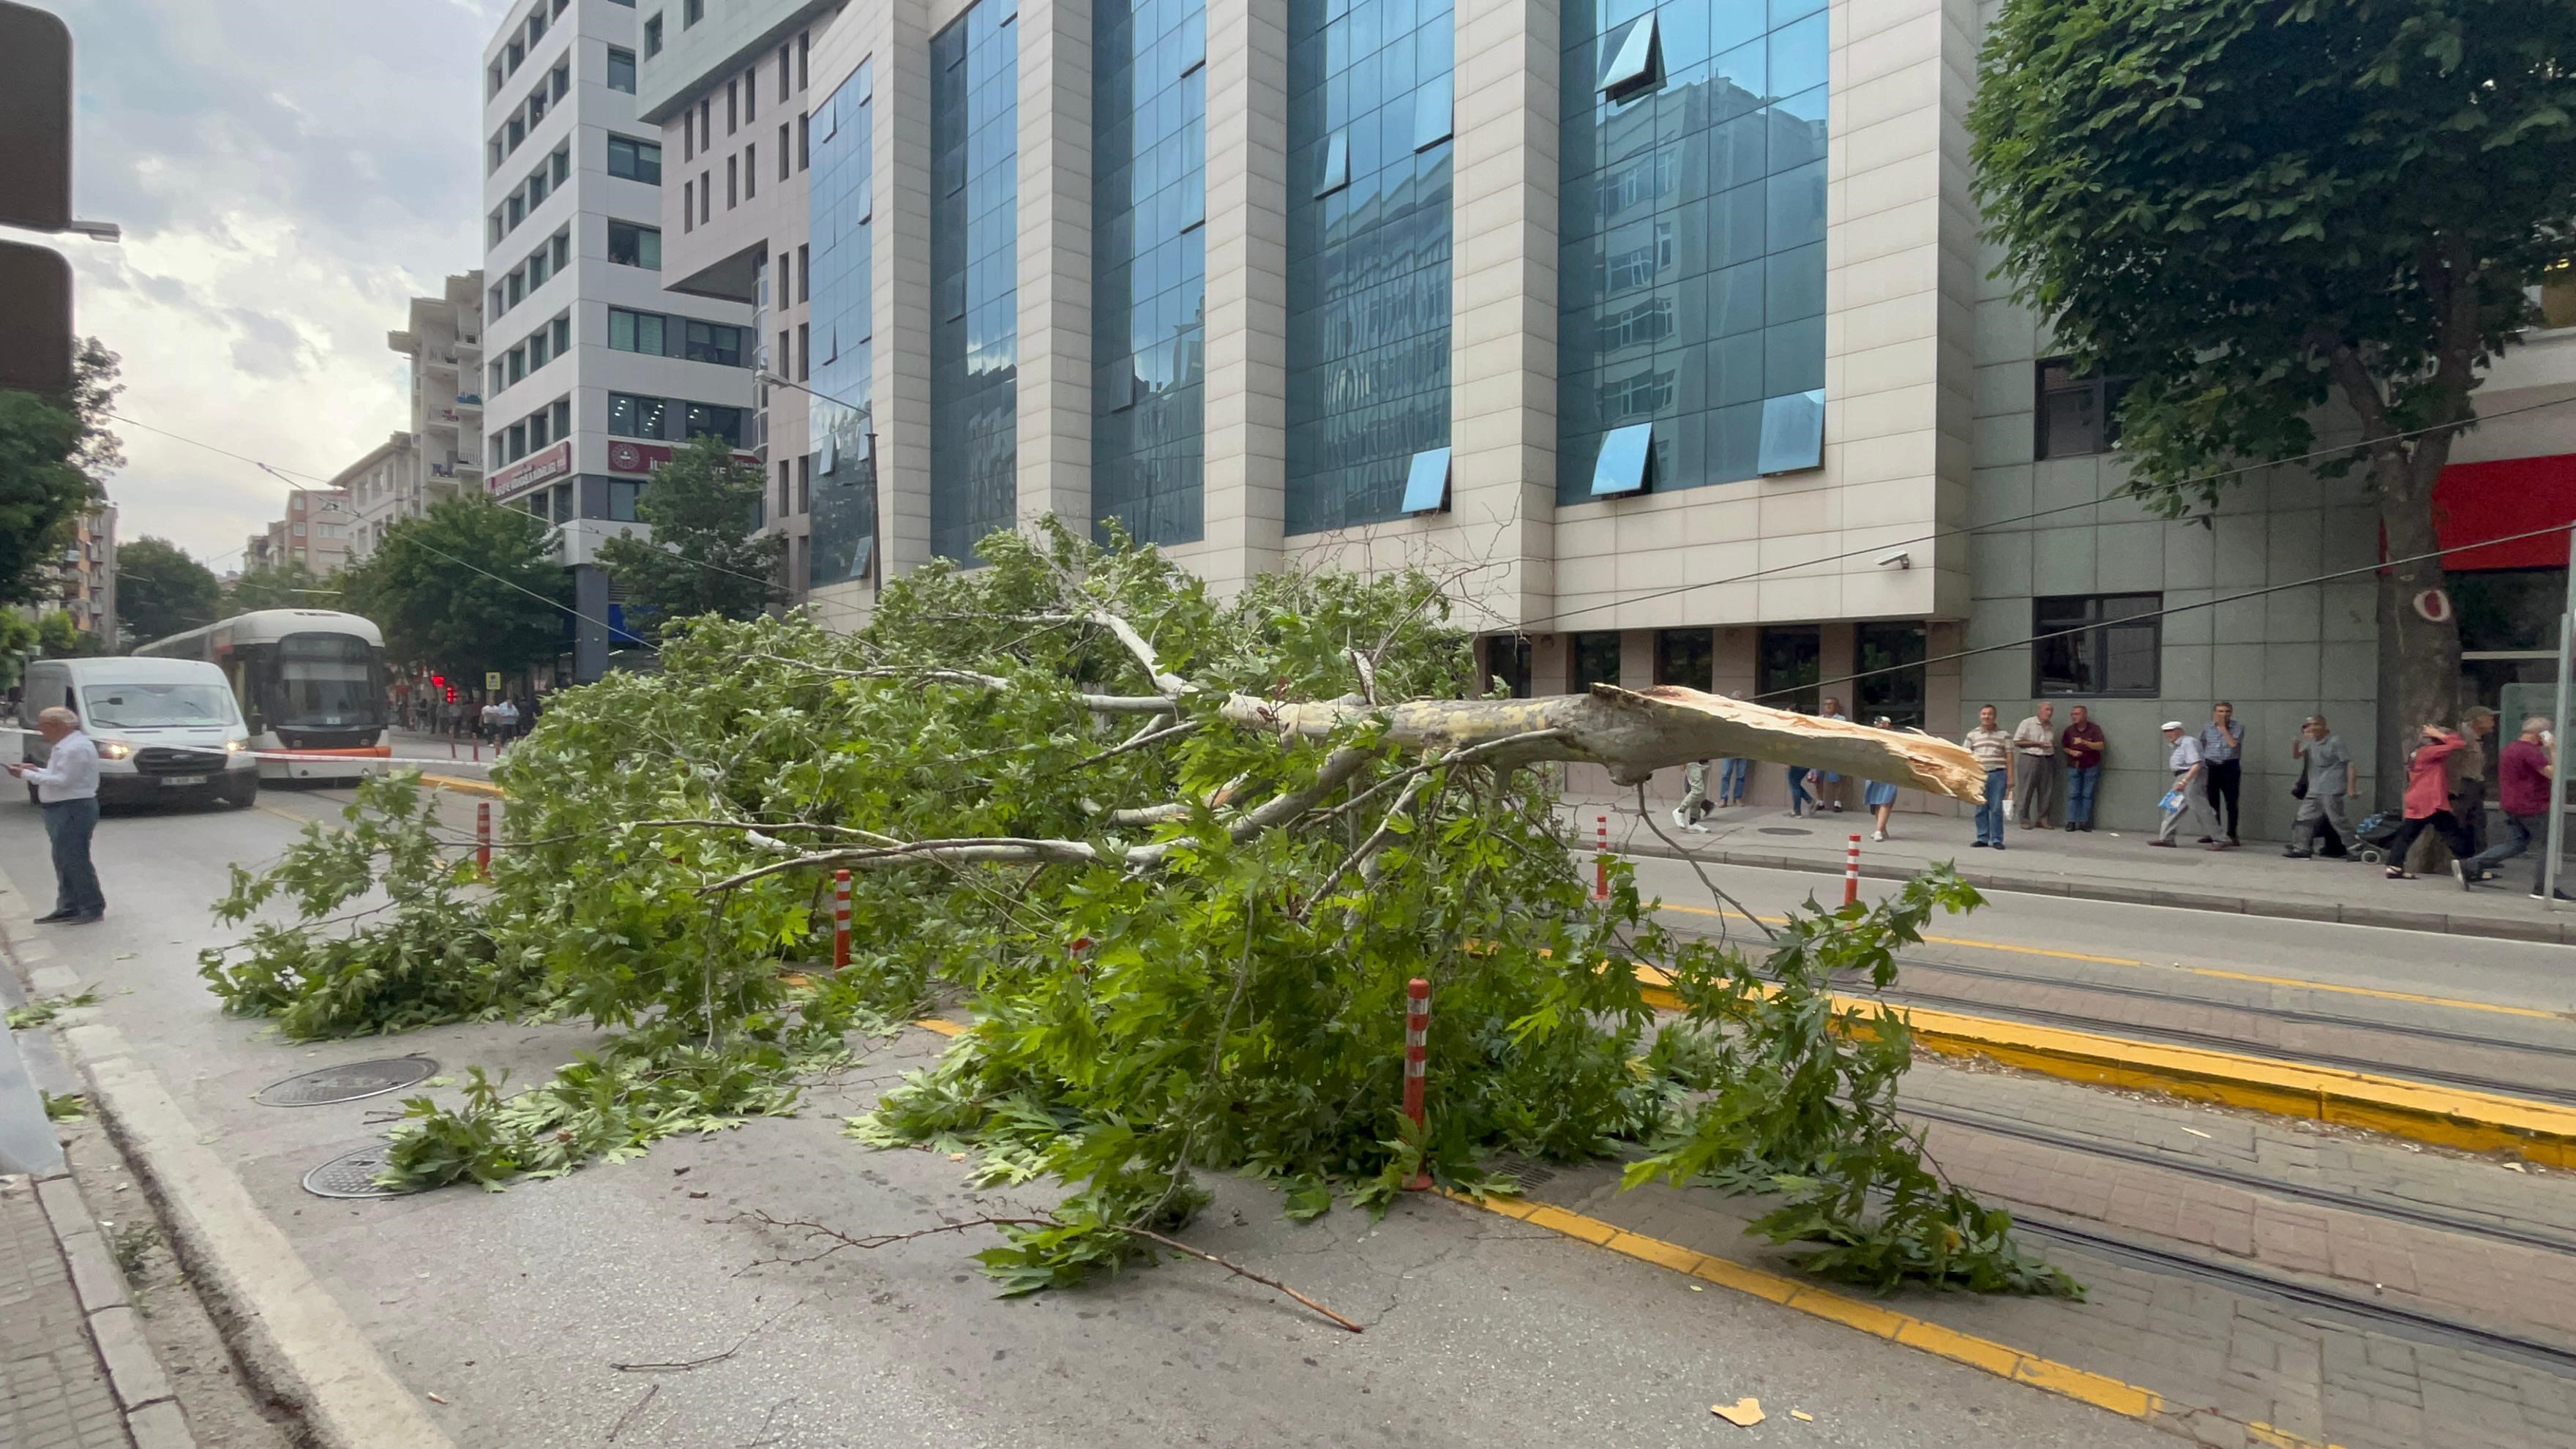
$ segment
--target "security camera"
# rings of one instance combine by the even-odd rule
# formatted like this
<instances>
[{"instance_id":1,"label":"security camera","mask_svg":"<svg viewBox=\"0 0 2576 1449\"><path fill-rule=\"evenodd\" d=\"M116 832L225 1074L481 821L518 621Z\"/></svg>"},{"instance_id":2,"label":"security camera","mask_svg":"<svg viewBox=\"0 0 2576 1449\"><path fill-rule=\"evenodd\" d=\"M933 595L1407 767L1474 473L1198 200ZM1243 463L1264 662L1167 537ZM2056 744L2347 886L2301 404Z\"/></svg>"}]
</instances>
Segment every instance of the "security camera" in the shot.
<instances>
[{"instance_id":1,"label":"security camera","mask_svg":"<svg viewBox=\"0 0 2576 1449\"><path fill-rule=\"evenodd\" d=\"M1885 567L1892 566L1901 570L1910 569L1910 553L1902 548L1879 556L1875 561L1878 566Z\"/></svg>"}]
</instances>

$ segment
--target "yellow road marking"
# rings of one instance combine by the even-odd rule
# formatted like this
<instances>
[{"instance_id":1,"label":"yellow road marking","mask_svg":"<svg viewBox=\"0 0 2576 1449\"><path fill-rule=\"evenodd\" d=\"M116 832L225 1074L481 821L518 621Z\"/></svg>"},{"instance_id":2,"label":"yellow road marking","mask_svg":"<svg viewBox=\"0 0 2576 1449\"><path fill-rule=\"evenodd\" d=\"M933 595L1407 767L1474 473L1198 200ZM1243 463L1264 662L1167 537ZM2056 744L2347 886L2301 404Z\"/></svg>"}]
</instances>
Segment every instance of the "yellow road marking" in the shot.
<instances>
[{"instance_id":1,"label":"yellow road marking","mask_svg":"<svg viewBox=\"0 0 2576 1449\"><path fill-rule=\"evenodd\" d=\"M2160 967L2146 960L2067 951L1968 938L1928 935L1921 939L1929 943L2159 971L2173 971L2205 978L2301 989L2455 1009L2548 1020L2566 1020L2566 1013L2480 1001L2206 967ZM1659 909L1678 913L1756 921L1772 925L1784 924L1786 917L1745 915L1739 912L1665 903Z\"/></svg>"},{"instance_id":2,"label":"yellow road marking","mask_svg":"<svg viewBox=\"0 0 2576 1449\"><path fill-rule=\"evenodd\" d=\"M2317 1441L2279 1429L2267 1423L2256 1421L2245 1426L2250 1437L2268 1449L2344 1449L2341 1445Z\"/></svg>"},{"instance_id":3,"label":"yellow road marking","mask_svg":"<svg viewBox=\"0 0 2576 1449\"><path fill-rule=\"evenodd\" d=\"M2161 1411L2165 1399L2154 1391L1938 1325L1886 1307L1847 1297L1802 1281L1637 1234L1563 1208L1499 1197L1478 1200L1463 1193L1443 1192L1455 1201L1531 1224L1646 1262L1955 1362L2081 1401L2130 1418L2151 1419Z\"/></svg>"}]
</instances>

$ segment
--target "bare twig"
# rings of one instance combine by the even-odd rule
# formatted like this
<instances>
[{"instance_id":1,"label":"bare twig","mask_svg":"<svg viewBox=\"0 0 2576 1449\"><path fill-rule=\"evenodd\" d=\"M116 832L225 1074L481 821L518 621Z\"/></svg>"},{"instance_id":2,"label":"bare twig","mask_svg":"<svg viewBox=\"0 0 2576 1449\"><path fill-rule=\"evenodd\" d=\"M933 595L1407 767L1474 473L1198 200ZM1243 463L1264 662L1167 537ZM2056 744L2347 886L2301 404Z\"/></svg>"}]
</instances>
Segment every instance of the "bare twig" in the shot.
<instances>
[{"instance_id":1,"label":"bare twig","mask_svg":"<svg viewBox=\"0 0 2576 1449\"><path fill-rule=\"evenodd\" d=\"M852 1235L810 1219L779 1220L764 1212L751 1212L739 1217L772 1228L801 1230L809 1240L822 1239L830 1245L805 1257L761 1260L765 1263L801 1264L815 1261L847 1248L872 1250L927 1237L969 1231L982 1227L1062 1228L1069 1225L1051 1216L983 1216L910 1231L860 1236ZM1363 1327L1275 1279L1248 1269L1221 1256L1140 1226L1103 1223L1101 1229L1141 1238L1180 1254L1200 1259L1287 1296L1350 1332L1361 1333Z\"/></svg>"},{"instance_id":2,"label":"bare twig","mask_svg":"<svg viewBox=\"0 0 2576 1449\"><path fill-rule=\"evenodd\" d=\"M610 1363L612 1369L623 1372L664 1372L687 1371L731 1359L754 1337L803 1305L804 1299L799 1299L746 1331L728 1348L722 1352L688 1360L663 1362Z\"/></svg>"},{"instance_id":3,"label":"bare twig","mask_svg":"<svg viewBox=\"0 0 2576 1449\"><path fill-rule=\"evenodd\" d=\"M1199 728L1198 721L1183 721L1179 724L1138 734L1120 745L1096 754L1069 766L1067 770L1080 770L1149 746L1186 735Z\"/></svg>"},{"instance_id":4,"label":"bare twig","mask_svg":"<svg viewBox=\"0 0 2576 1449\"><path fill-rule=\"evenodd\" d=\"M1671 847L1675 854L1689 864L1720 908L1720 941L1724 940L1724 910L1729 907L1762 930L1768 938L1776 941L1777 933L1766 923L1716 885L1693 853L1664 834L1646 803L1644 786L1641 782L1636 788L1640 814L1649 830Z\"/></svg>"},{"instance_id":5,"label":"bare twig","mask_svg":"<svg viewBox=\"0 0 2576 1449\"><path fill-rule=\"evenodd\" d=\"M634 1418L658 1395L661 1385L655 1383L650 1385L641 1398L618 1419L606 1436L606 1442L614 1442Z\"/></svg>"}]
</instances>

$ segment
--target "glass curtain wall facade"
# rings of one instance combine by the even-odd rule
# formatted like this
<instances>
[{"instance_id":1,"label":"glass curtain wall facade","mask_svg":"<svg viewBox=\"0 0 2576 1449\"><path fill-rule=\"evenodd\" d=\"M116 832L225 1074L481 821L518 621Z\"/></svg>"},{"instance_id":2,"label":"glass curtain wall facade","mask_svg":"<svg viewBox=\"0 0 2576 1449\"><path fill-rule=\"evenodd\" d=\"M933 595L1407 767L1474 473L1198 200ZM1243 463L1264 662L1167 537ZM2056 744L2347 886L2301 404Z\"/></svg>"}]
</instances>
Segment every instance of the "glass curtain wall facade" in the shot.
<instances>
[{"instance_id":1,"label":"glass curtain wall facade","mask_svg":"<svg viewBox=\"0 0 2576 1449\"><path fill-rule=\"evenodd\" d=\"M1293 535L1367 524L1400 517L1414 455L1449 447L1454 23L1451 0L1289 0L1289 126L1286 531Z\"/></svg>"},{"instance_id":2,"label":"glass curtain wall facade","mask_svg":"<svg viewBox=\"0 0 2576 1449\"><path fill-rule=\"evenodd\" d=\"M1104 541L1112 518L1142 543L1174 544L1203 538L1203 436L1205 285L1206 0L1100 0L1094 15L1094 396L1092 498L1094 536Z\"/></svg>"},{"instance_id":3,"label":"glass curtain wall facade","mask_svg":"<svg viewBox=\"0 0 2576 1449\"><path fill-rule=\"evenodd\" d=\"M1645 479L1604 479L1610 463L1651 453L1651 487L1664 490L1738 481L1818 462L1823 406L1828 42L1826 0L1585 0L1564 8L1559 502L1569 504L1645 485Z\"/></svg>"},{"instance_id":4,"label":"glass curtain wall facade","mask_svg":"<svg viewBox=\"0 0 2576 1449\"><path fill-rule=\"evenodd\" d=\"M1016 118L1018 32L1014 0L982 0L931 40L931 548L935 556L970 563L983 536L1016 525Z\"/></svg>"},{"instance_id":5,"label":"glass curtain wall facade","mask_svg":"<svg viewBox=\"0 0 2576 1449\"><path fill-rule=\"evenodd\" d=\"M815 298L811 318L810 438L814 453L809 588L862 580L877 566L877 496L872 402L873 62L866 62L811 114L810 263Z\"/></svg>"}]
</instances>

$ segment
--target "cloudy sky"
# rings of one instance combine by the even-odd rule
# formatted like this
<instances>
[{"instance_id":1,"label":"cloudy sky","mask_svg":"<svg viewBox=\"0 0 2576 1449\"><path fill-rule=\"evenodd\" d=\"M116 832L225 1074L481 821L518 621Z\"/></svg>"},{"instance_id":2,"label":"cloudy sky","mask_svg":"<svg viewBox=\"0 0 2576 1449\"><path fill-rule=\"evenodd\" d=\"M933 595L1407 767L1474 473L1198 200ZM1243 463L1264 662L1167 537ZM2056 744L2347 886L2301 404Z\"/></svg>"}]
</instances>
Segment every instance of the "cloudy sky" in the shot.
<instances>
[{"instance_id":1,"label":"cloudy sky","mask_svg":"<svg viewBox=\"0 0 2576 1449\"><path fill-rule=\"evenodd\" d=\"M478 77L481 48L501 18L506 0L49 0L75 35L75 214L123 227L121 246L59 238L77 272L76 327L123 355L124 417L297 471L328 477L408 423L408 378L384 335L405 325L409 298L438 293L444 276L479 264ZM119 427L129 466L109 482L122 538L163 535L219 569L237 566L244 537L278 515L285 485L252 467L137 427Z\"/></svg>"}]
</instances>

